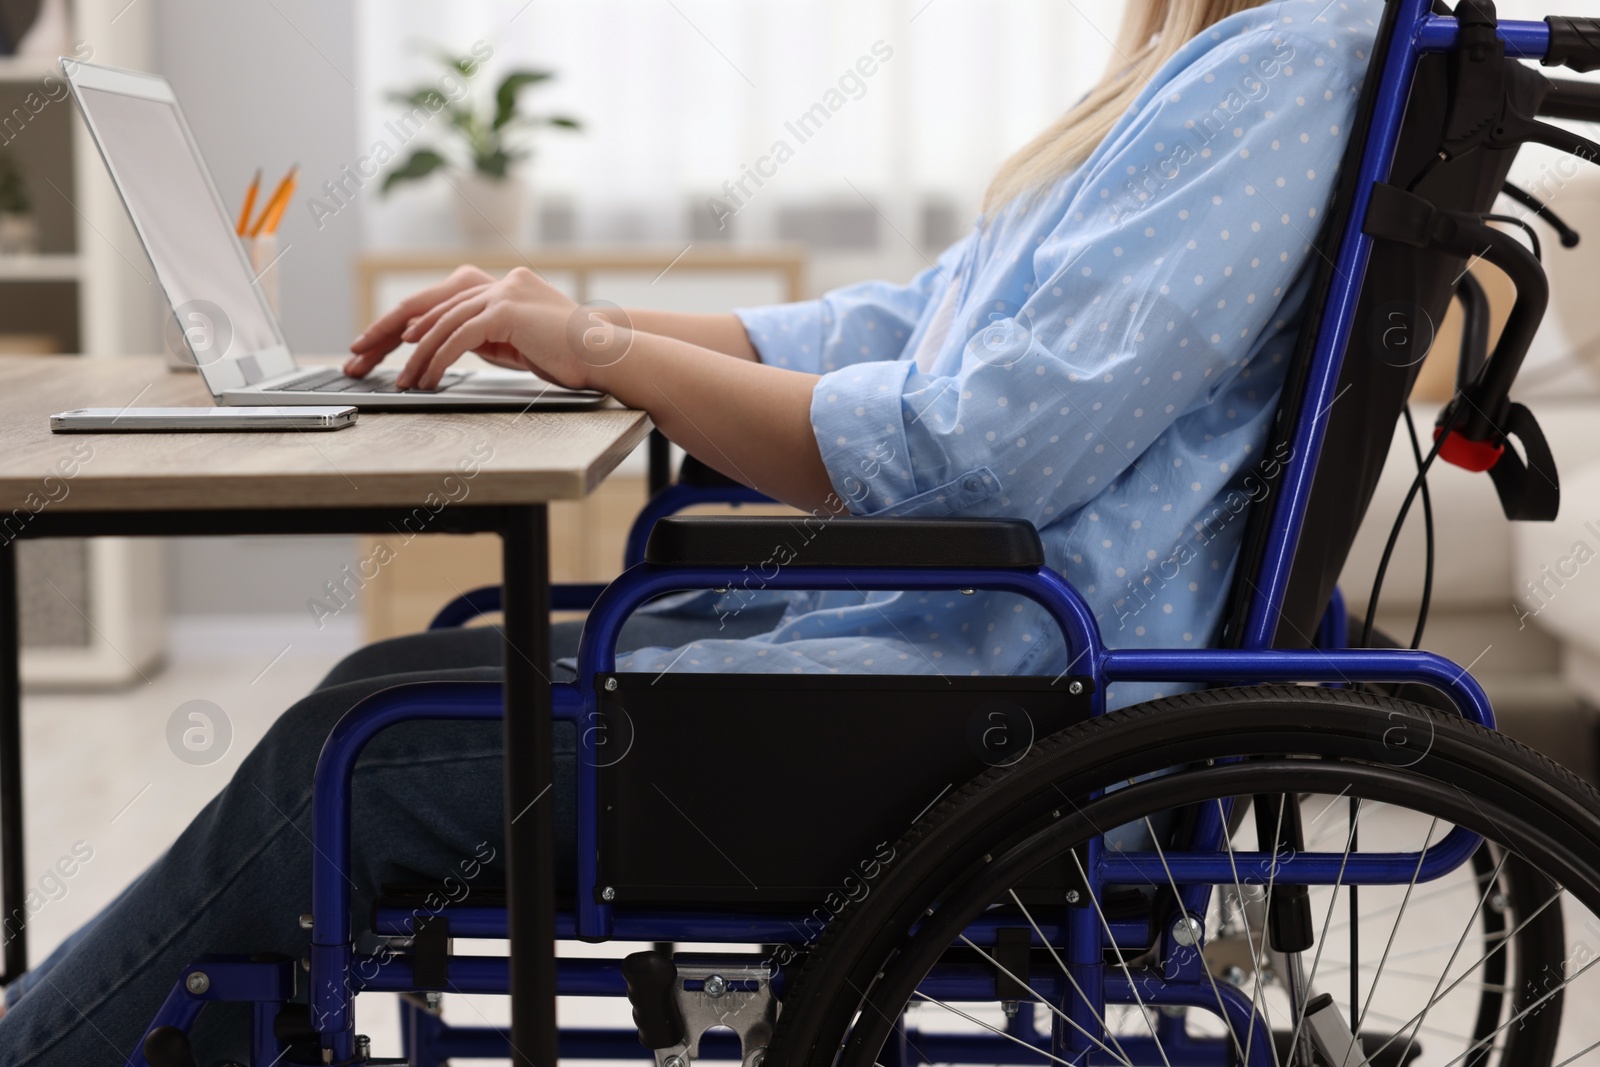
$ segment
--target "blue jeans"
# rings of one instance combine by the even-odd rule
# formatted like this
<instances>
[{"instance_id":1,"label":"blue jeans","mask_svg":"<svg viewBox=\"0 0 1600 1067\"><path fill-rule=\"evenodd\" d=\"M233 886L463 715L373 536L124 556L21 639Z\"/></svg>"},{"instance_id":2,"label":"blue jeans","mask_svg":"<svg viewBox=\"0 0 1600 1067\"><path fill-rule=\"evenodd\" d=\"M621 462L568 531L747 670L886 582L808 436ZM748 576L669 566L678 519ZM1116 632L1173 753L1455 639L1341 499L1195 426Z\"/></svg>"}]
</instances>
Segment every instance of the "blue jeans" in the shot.
<instances>
[{"instance_id":1,"label":"blue jeans","mask_svg":"<svg viewBox=\"0 0 1600 1067\"><path fill-rule=\"evenodd\" d=\"M276 953L300 960L310 940L297 919L310 910L310 813L313 770L323 741L340 717L368 694L419 680L499 680L501 637L493 628L424 633L374 644L345 658L313 692L287 710L243 762L229 785L200 812L169 850L98 915L7 991L8 1012L0 1022L0 1067L34 1064L122 1067L184 967L202 955ZM408 722L379 734L357 763L353 793L352 912L359 936L380 886L397 883L437 885L468 861L495 854L479 879L499 881L503 842L501 723ZM745 612L719 633L717 620L638 614L625 626L619 648L678 646L711 635L740 637L765 632L776 625L780 611ZM249 1060L248 1011L241 1005L211 1005L203 1012L192 1036L200 1063ZM573 873L573 729L557 723L555 741L556 878L569 883ZM580 624L552 627L552 659L574 654Z\"/></svg>"}]
</instances>

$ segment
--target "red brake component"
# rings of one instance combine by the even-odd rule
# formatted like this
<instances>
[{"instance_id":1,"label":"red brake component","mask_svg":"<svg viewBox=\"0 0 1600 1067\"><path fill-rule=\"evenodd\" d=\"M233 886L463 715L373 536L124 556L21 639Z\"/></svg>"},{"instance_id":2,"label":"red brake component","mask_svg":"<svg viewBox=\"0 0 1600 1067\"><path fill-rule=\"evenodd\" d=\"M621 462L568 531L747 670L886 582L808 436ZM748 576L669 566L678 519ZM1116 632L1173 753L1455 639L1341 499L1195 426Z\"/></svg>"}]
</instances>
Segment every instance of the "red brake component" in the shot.
<instances>
[{"instance_id":1,"label":"red brake component","mask_svg":"<svg viewBox=\"0 0 1600 1067\"><path fill-rule=\"evenodd\" d=\"M1446 438L1438 453L1440 459L1471 472L1484 472L1494 467L1505 451L1505 445L1486 441L1474 441L1465 437L1458 431L1452 430ZM1439 439L1440 427L1435 426L1434 439Z\"/></svg>"}]
</instances>

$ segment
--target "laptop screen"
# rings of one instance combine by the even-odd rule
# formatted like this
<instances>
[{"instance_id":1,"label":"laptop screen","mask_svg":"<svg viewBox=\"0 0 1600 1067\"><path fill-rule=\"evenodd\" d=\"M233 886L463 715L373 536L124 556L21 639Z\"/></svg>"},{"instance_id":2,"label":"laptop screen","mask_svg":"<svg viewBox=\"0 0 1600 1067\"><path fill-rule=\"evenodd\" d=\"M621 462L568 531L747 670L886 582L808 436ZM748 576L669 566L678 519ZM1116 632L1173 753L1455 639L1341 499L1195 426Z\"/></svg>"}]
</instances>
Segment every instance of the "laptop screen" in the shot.
<instances>
[{"instance_id":1,"label":"laptop screen","mask_svg":"<svg viewBox=\"0 0 1600 1067\"><path fill-rule=\"evenodd\" d=\"M78 99L170 303L185 341L213 393L254 383L293 370L293 362L236 241L233 222L224 212L175 102L109 89L99 76L100 85L75 84ZM158 79L126 73L126 78L157 85L169 95L171 90Z\"/></svg>"}]
</instances>

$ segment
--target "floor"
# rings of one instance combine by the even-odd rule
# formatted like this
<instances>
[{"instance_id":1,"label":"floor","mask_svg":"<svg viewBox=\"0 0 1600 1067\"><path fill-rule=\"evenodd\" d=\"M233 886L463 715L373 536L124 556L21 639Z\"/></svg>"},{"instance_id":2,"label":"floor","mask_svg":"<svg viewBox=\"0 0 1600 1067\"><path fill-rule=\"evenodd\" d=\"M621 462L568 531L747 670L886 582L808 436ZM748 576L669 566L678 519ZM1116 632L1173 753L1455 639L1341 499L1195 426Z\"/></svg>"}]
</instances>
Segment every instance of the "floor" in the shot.
<instances>
[{"instance_id":1,"label":"floor","mask_svg":"<svg viewBox=\"0 0 1600 1067\"><path fill-rule=\"evenodd\" d=\"M357 641L355 632L335 628L311 634L302 624L289 636L266 629L248 634L230 632L224 620L201 621L180 629L172 662L132 690L101 694L29 693L24 702L29 883L46 901L30 921L31 956L35 961L96 911L157 856L220 787L282 709L310 688ZM1569 1025L1561 1055L1572 1056L1600 1038L1600 1020L1581 1008L1600 1003L1600 966L1568 996ZM372 1035L375 1055L399 1054L394 998L363 996L359 1003L360 1030ZM446 1015L464 1025L501 1025L508 1018L502 997L450 997ZM561 1004L563 1022L585 1025L625 1025L626 1009L614 1002L572 1001ZM1573 968L1594 960L1600 923L1572 915L1568 927ZM1412 952L1435 952L1455 935L1442 931L1436 940L1429 931L1442 912L1435 905L1406 925ZM1382 944L1391 920L1374 913L1365 944ZM60 879L47 873L63 856L76 858L71 878ZM504 946L458 944L458 951L491 952ZM572 953L616 952L614 947L571 946ZM1590 1050L1575 1062L1600 1062L1600 1051ZM1373 893L1368 904L1375 909L1383 894Z\"/></svg>"},{"instance_id":2,"label":"floor","mask_svg":"<svg viewBox=\"0 0 1600 1067\"><path fill-rule=\"evenodd\" d=\"M298 619L240 630L225 619L195 619L177 627L170 663L133 688L106 694L28 693L23 700L28 883L45 902L29 921L30 958L36 962L110 900L159 855L224 784L283 708L308 691L359 639L354 629L332 627L316 632ZM372 1036L374 1056L400 1055L395 997L369 994L359 1002L360 1030ZM509 1018L503 997L447 997L446 1015L463 1025L505 1025ZM615 1003L576 999L561 1005L562 1019L576 1025L625 1025L628 1012ZM503 942L457 942L457 952L503 955ZM69 880L46 873L64 857L75 857ZM571 946L573 953L591 953L589 946Z\"/></svg>"}]
</instances>

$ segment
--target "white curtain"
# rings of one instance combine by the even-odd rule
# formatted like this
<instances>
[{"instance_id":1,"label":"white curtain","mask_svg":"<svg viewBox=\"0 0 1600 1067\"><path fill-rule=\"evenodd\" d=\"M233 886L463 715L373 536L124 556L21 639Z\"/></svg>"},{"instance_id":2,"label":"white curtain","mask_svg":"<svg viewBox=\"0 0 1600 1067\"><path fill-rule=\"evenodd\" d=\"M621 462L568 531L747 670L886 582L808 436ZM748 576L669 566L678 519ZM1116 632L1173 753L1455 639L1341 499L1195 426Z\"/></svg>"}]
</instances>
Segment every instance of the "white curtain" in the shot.
<instances>
[{"instance_id":1,"label":"white curtain","mask_svg":"<svg viewBox=\"0 0 1600 1067\"><path fill-rule=\"evenodd\" d=\"M362 148L395 138L384 126L404 109L384 98L387 91L434 83L440 73L430 54L438 47L463 52L483 40L494 52L474 88L489 90L507 70L527 66L555 69L560 79L524 98L531 110L568 113L584 120L585 132L542 131L530 176L539 196L573 204L583 239L672 241L689 233L689 211L757 165L772 176L759 188L747 177L734 230L741 241L773 238L777 210L797 205L870 203L887 221L887 241L918 241L922 206L931 200L949 204L966 223L994 166L1082 95L1106 64L1124 0L632 0L358 0ZM442 243L450 240L450 191L434 181L385 198L362 196L368 246ZM802 143L789 125L820 103L836 107ZM781 140L793 150L792 158L762 162ZM430 127L412 147L442 132Z\"/></svg>"}]
</instances>

